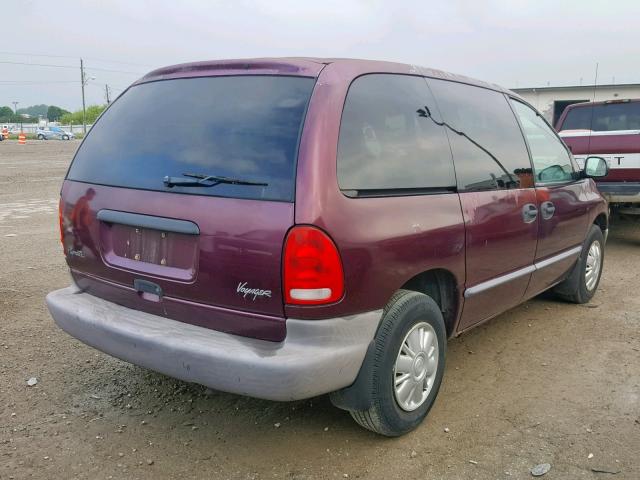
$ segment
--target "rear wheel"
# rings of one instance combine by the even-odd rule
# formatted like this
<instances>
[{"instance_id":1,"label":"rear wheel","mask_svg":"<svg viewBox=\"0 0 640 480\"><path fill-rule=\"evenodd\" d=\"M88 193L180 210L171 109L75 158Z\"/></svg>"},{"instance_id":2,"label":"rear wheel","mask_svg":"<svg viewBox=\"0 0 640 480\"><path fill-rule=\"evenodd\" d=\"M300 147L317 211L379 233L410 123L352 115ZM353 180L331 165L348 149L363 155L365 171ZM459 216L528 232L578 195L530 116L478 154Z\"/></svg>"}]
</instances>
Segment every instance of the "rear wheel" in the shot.
<instances>
[{"instance_id":1,"label":"rear wheel","mask_svg":"<svg viewBox=\"0 0 640 480\"><path fill-rule=\"evenodd\" d=\"M63 135L62 138L64 140L69 140L69 136L67 135Z\"/></svg>"},{"instance_id":2,"label":"rear wheel","mask_svg":"<svg viewBox=\"0 0 640 480\"><path fill-rule=\"evenodd\" d=\"M597 225L593 225L583 246L582 252L572 272L569 277L555 288L554 291L560 297L571 302L581 304L589 302L593 298L598 287L601 276L604 259L604 237L601 230Z\"/></svg>"},{"instance_id":3,"label":"rear wheel","mask_svg":"<svg viewBox=\"0 0 640 480\"><path fill-rule=\"evenodd\" d=\"M375 341L375 355L373 356L371 389L368 393L371 405L367 410L349 411L355 421L365 428L386 436L399 436L416 428L423 420L435 401L442 379L445 365L446 333L443 317L436 302L428 296L417 292L400 290L392 298L386 308Z\"/></svg>"},{"instance_id":4,"label":"rear wheel","mask_svg":"<svg viewBox=\"0 0 640 480\"><path fill-rule=\"evenodd\" d=\"M46 137L42 134L38 134L37 138L40 140L44 140L45 138Z\"/></svg>"}]
</instances>

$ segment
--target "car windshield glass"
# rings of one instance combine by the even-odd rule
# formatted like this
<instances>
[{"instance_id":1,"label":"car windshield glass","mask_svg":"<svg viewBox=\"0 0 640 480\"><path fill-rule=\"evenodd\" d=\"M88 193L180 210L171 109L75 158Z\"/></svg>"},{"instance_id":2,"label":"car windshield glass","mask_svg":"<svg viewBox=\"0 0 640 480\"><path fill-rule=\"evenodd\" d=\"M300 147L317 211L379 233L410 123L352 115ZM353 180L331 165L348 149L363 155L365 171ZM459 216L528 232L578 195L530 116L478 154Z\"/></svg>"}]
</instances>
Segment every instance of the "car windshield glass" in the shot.
<instances>
[{"instance_id":1,"label":"car windshield glass","mask_svg":"<svg viewBox=\"0 0 640 480\"><path fill-rule=\"evenodd\" d=\"M584 106L570 109L561 127L561 130L580 130L605 131L636 130L640 130L640 102L625 102L623 103L615 103Z\"/></svg>"},{"instance_id":2,"label":"car windshield glass","mask_svg":"<svg viewBox=\"0 0 640 480\"><path fill-rule=\"evenodd\" d=\"M69 180L130 188L240 198L293 201L297 148L305 111L315 82L313 78L300 77L248 75L244 76L210 77L157 81L132 87L110 106L91 130L78 152L68 174ZM238 183L221 183L214 188L176 185L170 187L164 183L164 177L179 177L192 172L202 173L263 184L249 187Z\"/></svg>"}]
</instances>

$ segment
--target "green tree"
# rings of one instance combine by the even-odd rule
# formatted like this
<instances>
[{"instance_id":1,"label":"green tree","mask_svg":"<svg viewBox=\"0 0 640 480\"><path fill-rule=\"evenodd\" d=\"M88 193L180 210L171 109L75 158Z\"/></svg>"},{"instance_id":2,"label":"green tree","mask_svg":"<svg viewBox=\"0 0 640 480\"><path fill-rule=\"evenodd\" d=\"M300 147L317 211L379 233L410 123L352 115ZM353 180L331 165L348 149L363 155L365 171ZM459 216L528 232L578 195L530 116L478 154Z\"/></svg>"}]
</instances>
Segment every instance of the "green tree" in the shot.
<instances>
[{"instance_id":1,"label":"green tree","mask_svg":"<svg viewBox=\"0 0 640 480\"><path fill-rule=\"evenodd\" d=\"M71 113L59 107L53 105L48 107L46 115L49 121L59 121L62 116L66 114L67 114Z\"/></svg>"},{"instance_id":2,"label":"green tree","mask_svg":"<svg viewBox=\"0 0 640 480\"><path fill-rule=\"evenodd\" d=\"M11 108L7 106L2 106L4 107L0 107L0 121L3 122L10 122L12 117L14 116L14 112Z\"/></svg>"},{"instance_id":3,"label":"green tree","mask_svg":"<svg viewBox=\"0 0 640 480\"><path fill-rule=\"evenodd\" d=\"M35 105L18 109L17 112L19 114L27 114L31 116L31 117L46 116L48 107L48 105L42 104L38 104L40 105Z\"/></svg>"},{"instance_id":4,"label":"green tree","mask_svg":"<svg viewBox=\"0 0 640 480\"><path fill-rule=\"evenodd\" d=\"M81 109L72 113L63 114L60 120L61 123L67 125L72 124L79 125L83 123L83 113ZM107 105L91 105L86 108L86 124L93 124L99 115L103 112Z\"/></svg>"}]
</instances>

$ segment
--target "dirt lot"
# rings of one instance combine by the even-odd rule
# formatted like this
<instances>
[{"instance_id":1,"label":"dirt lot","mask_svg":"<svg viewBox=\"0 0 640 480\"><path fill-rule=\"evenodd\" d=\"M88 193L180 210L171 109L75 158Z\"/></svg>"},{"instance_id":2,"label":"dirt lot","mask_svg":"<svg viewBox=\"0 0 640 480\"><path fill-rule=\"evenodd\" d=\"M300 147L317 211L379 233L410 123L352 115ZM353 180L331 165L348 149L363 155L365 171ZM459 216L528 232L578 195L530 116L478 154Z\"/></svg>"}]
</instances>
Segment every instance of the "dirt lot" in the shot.
<instances>
[{"instance_id":1,"label":"dirt lot","mask_svg":"<svg viewBox=\"0 0 640 480\"><path fill-rule=\"evenodd\" d=\"M333 408L326 397L286 405L205 390L116 360L81 344L55 327L42 301L46 293L69 284L57 232L57 201L60 183L78 142L29 142L25 147L9 141L0 143L0 479L216 478L263 479L367 478L510 479L531 478L529 468L542 462L553 466L544 479L640 479L640 424L640 224L619 221L612 229L601 288L591 305L578 306L537 298L450 342L444 383L434 409L420 429L399 439L385 439L358 428L347 413ZM26 385L31 376L38 378L35 387Z\"/></svg>"}]
</instances>

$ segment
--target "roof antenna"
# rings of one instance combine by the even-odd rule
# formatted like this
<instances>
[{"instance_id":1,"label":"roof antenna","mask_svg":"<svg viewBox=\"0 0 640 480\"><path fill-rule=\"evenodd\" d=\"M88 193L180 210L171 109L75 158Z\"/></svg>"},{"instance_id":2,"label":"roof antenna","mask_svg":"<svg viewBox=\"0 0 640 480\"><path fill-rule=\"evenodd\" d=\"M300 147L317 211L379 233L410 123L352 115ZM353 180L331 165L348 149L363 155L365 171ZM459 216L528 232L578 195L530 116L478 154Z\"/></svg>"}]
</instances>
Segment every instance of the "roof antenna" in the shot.
<instances>
[{"instance_id":1,"label":"roof antenna","mask_svg":"<svg viewBox=\"0 0 640 480\"><path fill-rule=\"evenodd\" d=\"M593 130L593 123L595 106L594 104L596 96L596 92L598 73L599 63L596 61L595 74L593 90L593 96L591 110L590 124L589 133L587 153L587 158L591 154L590 147Z\"/></svg>"}]
</instances>

